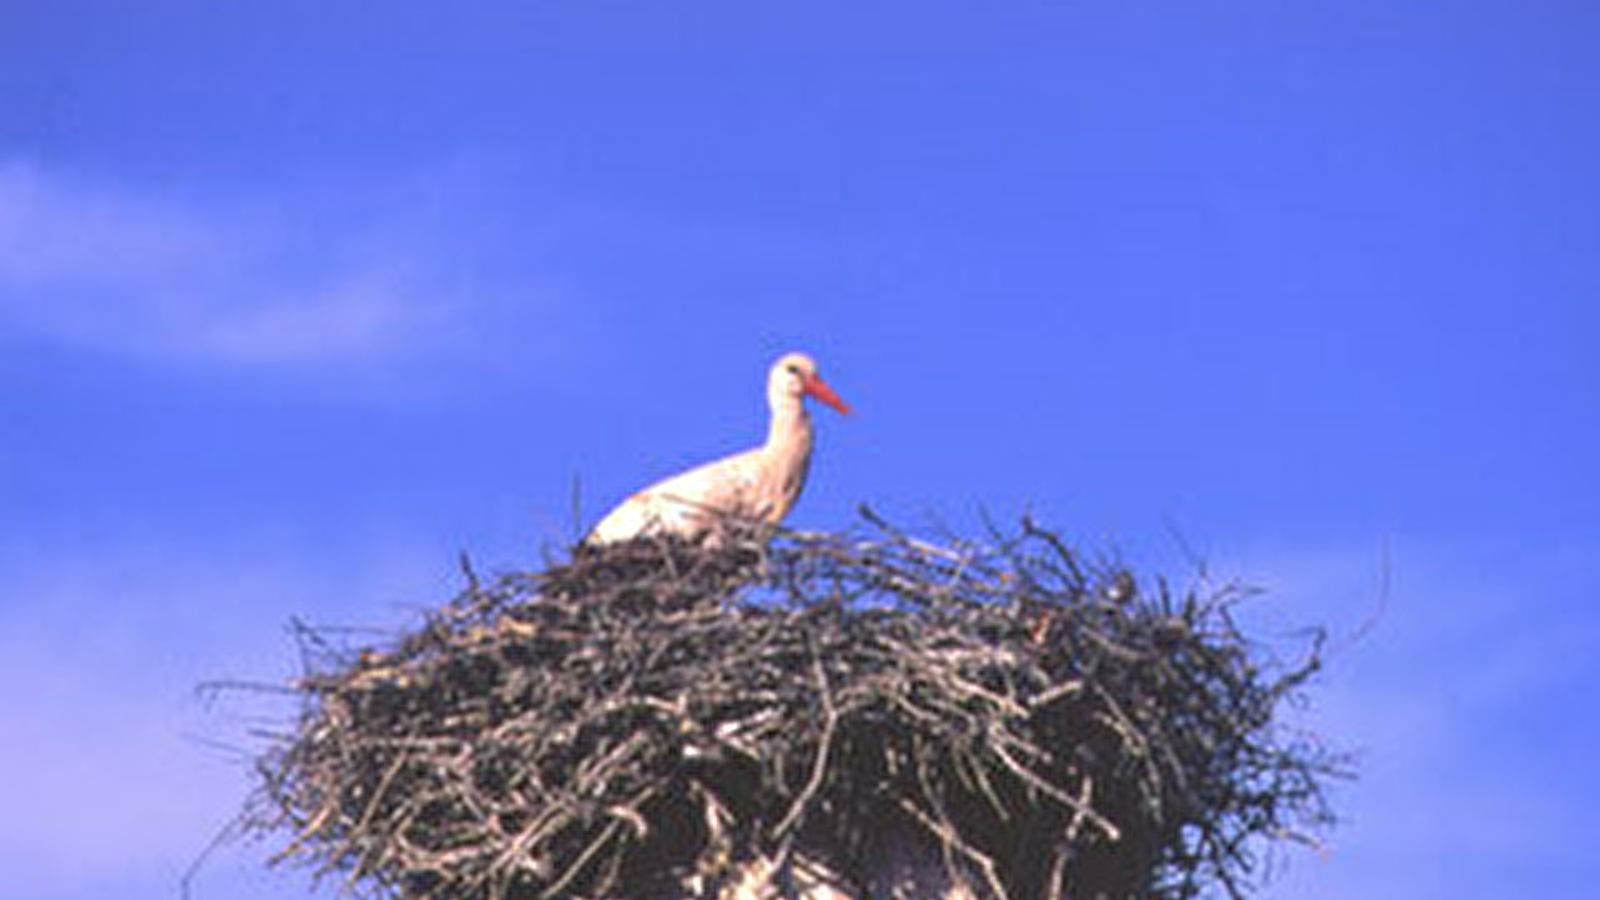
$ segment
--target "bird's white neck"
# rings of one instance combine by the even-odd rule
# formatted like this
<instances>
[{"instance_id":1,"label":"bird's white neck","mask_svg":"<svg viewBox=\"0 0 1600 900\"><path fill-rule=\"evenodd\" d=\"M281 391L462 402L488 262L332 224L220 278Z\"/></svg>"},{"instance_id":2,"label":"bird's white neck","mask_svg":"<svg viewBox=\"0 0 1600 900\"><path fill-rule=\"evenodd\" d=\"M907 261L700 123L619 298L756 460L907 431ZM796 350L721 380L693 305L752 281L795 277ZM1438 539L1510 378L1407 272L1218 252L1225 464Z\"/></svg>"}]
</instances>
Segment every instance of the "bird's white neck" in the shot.
<instances>
[{"instance_id":1,"label":"bird's white neck","mask_svg":"<svg viewBox=\"0 0 1600 900\"><path fill-rule=\"evenodd\" d=\"M802 463L809 456L812 443L812 426L810 416L799 397L786 397L772 404L768 435L763 450L768 457L779 463L793 460Z\"/></svg>"}]
</instances>

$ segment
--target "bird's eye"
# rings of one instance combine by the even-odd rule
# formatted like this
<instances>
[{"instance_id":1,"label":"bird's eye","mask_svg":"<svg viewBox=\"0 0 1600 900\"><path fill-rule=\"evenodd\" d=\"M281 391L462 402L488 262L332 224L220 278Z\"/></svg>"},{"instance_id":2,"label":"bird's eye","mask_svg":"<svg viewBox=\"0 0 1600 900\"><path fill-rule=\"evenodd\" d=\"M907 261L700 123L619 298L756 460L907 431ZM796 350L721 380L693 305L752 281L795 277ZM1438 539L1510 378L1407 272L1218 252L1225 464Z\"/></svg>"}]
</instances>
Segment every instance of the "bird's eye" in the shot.
<instances>
[{"instance_id":1,"label":"bird's eye","mask_svg":"<svg viewBox=\"0 0 1600 900\"><path fill-rule=\"evenodd\" d=\"M803 376L800 365L792 363L787 366L788 371L798 376Z\"/></svg>"}]
</instances>

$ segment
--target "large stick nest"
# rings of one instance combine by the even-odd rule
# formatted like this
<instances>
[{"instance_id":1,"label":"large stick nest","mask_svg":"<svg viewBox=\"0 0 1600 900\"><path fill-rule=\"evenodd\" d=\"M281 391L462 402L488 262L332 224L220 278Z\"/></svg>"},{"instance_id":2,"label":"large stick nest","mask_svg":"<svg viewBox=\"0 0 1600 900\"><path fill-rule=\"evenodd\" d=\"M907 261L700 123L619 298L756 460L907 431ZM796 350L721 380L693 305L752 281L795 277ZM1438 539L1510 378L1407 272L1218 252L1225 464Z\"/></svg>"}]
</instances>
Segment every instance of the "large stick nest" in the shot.
<instances>
[{"instance_id":1,"label":"large stick nest","mask_svg":"<svg viewBox=\"0 0 1600 900\"><path fill-rule=\"evenodd\" d=\"M1143 583L1117 564L1092 564L1032 522L979 543L926 543L874 522L857 536L793 536L710 547L665 539L582 549L544 571L478 581L416 631L384 647L352 648L315 629L300 632L309 670L296 686L302 706L295 728L259 757L260 784L249 828L282 843L277 859L301 862L359 892L414 898L641 897L709 893L743 860L801 850L864 885L887 833L914 832L972 895L995 898L1183 898L1218 889L1238 898L1252 889L1262 853L1281 838L1304 838L1328 822L1322 787L1339 762L1315 743L1291 735L1277 717L1319 666L1315 642L1296 660L1282 662L1240 633L1228 611L1241 594L1232 589L1174 591L1163 581Z\"/></svg>"}]
</instances>

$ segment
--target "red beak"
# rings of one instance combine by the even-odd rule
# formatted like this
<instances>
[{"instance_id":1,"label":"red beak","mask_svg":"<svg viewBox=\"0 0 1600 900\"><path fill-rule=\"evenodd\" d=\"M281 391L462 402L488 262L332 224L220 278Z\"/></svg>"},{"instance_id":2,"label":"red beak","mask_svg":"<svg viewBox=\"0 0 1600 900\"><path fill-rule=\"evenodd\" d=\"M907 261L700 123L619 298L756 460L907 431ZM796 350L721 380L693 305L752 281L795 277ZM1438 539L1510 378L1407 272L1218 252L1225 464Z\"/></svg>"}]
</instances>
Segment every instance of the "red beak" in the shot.
<instances>
[{"instance_id":1,"label":"red beak","mask_svg":"<svg viewBox=\"0 0 1600 900\"><path fill-rule=\"evenodd\" d=\"M821 378L814 375L806 378L803 389L805 393L828 405L843 414L849 414L852 409Z\"/></svg>"}]
</instances>

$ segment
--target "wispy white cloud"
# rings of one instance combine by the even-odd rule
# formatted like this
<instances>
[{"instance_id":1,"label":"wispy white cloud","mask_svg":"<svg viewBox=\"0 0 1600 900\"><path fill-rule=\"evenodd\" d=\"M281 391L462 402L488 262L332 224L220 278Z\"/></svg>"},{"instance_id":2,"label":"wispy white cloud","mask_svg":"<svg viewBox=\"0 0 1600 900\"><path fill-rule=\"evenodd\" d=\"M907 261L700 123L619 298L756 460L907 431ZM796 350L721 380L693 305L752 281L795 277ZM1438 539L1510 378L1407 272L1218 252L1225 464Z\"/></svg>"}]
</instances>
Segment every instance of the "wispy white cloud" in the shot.
<instances>
[{"instance_id":1,"label":"wispy white cloud","mask_svg":"<svg viewBox=\"0 0 1600 900\"><path fill-rule=\"evenodd\" d=\"M293 709L244 694L210 706L197 699L194 688L207 679L236 678L279 683L294 673L296 657L283 627L292 614L327 621L398 625L409 621L399 602L428 606L452 588L448 552L420 550L404 542L369 549L336 572L318 571L268 547L208 547L203 557L192 547L140 539L69 547L0 542L0 683L8 686L0 711L0 789L12 813L0 818L0 866L12 891L36 897L173 897L184 871L239 807L252 783L244 758L212 743L259 749L245 729L285 721ZM306 896L303 878L240 888L260 879L258 853L241 868L238 847L203 872L199 896Z\"/></svg>"},{"instance_id":2,"label":"wispy white cloud","mask_svg":"<svg viewBox=\"0 0 1600 900\"><path fill-rule=\"evenodd\" d=\"M433 188L424 204L406 204L420 191L412 181L381 190L359 185L335 202L306 191L288 196L205 199L65 174L34 163L0 160L0 335L149 361L287 371L322 366L386 366L464 349L493 334L507 314L539 330L534 346L547 339L552 292L533 285L517 285L515 309L508 309L506 287L474 278L470 244L454 236L463 228Z\"/></svg>"},{"instance_id":3,"label":"wispy white cloud","mask_svg":"<svg viewBox=\"0 0 1600 900\"><path fill-rule=\"evenodd\" d=\"M193 261L216 253L218 243L194 216L148 198L71 183L49 175L35 165L15 160L0 164L0 275L9 286L39 288L66 280L90 284L149 284L159 282L172 268L193 266Z\"/></svg>"},{"instance_id":4,"label":"wispy white cloud","mask_svg":"<svg viewBox=\"0 0 1600 900\"><path fill-rule=\"evenodd\" d=\"M1274 608L1253 614L1254 623L1326 623L1334 628L1336 653L1303 723L1360 756L1358 781L1337 787L1334 800L1345 823L1333 833L1328 859L1296 858L1275 894L1310 898L1479 896L1477 885L1504 884L1508 877L1552 880L1581 867L1596 871L1587 834L1589 811L1600 796L1600 780L1586 773L1587 743L1574 738L1584 731L1600 736L1585 719L1571 717L1573 702L1600 678L1600 614L1590 601L1600 586L1593 553L1499 551L1396 540L1393 547L1309 552L1262 548L1245 554L1238 568L1263 577L1270 590L1262 602ZM1342 641L1371 621L1371 627L1354 643Z\"/></svg>"},{"instance_id":5,"label":"wispy white cloud","mask_svg":"<svg viewBox=\"0 0 1600 900\"><path fill-rule=\"evenodd\" d=\"M338 276L340 280L313 287L307 294L292 294L194 321L189 345L204 355L244 363L292 363L296 361L391 357L417 352L457 326L456 312L448 298L417 296L405 282L405 273L369 270Z\"/></svg>"}]
</instances>

